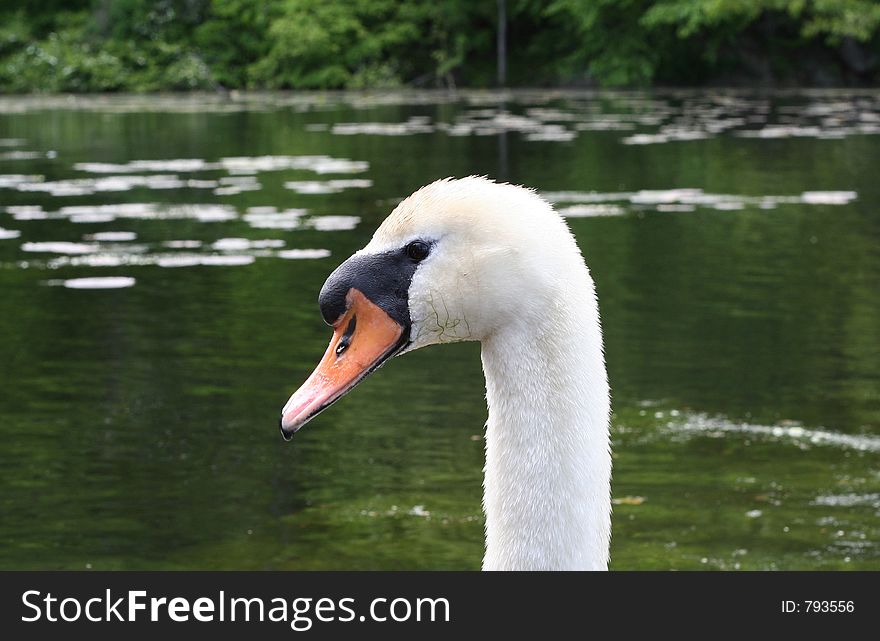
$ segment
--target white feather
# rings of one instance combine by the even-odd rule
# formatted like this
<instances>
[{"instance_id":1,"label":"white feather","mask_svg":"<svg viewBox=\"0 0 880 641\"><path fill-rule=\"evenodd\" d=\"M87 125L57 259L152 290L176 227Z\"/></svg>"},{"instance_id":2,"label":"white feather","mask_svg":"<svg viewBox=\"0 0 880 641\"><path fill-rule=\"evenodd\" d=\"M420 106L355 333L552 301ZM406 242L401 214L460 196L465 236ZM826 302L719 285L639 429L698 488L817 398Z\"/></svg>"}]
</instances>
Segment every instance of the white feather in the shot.
<instances>
[{"instance_id":1,"label":"white feather","mask_svg":"<svg viewBox=\"0 0 880 641\"><path fill-rule=\"evenodd\" d=\"M398 248L415 239L432 241L431 255L418 267L409 289L412 349L438 343L475 339L481 342L489 413L486 429L486 457L483 504L486 517L486 551L483 566L485 570L607 570L611 516L609 423L610 403L598 308L593 281L569 228L551 206L530 190L477 177L431 183L402 202L379 228L363 254Z\"/></svg>"}]
</instances>

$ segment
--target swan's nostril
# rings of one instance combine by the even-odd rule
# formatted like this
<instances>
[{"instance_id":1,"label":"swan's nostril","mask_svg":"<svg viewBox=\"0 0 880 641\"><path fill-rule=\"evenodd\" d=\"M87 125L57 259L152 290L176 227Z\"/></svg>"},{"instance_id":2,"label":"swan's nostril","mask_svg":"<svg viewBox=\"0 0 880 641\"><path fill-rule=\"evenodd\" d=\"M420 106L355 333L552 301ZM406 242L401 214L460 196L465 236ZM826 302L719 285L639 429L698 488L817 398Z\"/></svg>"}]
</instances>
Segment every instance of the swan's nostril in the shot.
<instances>
[{"instance_id":1,"label":"swan's nostril","mask_svg":"<svg viewBox=\"0 0 880 641\"><path fill-rule=\"evenodd\" d=\"M349 322L347 327L336 348L335 352L338 357L347 350L351 343L352 338L357 325L357 316L355 313Z\"/></svg>"}]
</instances>

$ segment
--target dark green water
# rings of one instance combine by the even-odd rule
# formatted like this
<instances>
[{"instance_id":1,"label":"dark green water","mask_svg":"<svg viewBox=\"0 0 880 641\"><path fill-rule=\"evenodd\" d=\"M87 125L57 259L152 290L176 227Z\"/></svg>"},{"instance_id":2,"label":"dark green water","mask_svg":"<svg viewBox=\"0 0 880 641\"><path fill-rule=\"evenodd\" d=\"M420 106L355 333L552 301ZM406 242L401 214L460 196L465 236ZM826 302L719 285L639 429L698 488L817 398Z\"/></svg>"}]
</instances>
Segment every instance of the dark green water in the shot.
<instances>
[{"instance_id":1,"label":"dark green water","mask_svg":"<svg viewBox=\"0 0 880 641\"><path fill-rule=\"evenodd\" d=\"M280 408L318 360L330 338L316 307L317 292L331 269L366 242L396 201L423 184L448 175L486 174L535 187L564 208L598 284L614 400L614 525L612 569L880 569L880 93L656 94L520 94L297 96L0 100L0 568L477 569L482 556L481 475L485 404L477 344L436 347L395 360L306 428L292 443L283 443L276 428ZM135 279L130 287L95 289L91 277ZM192 159L190 164L128 163Z\"/></svg>"}]
</instances>

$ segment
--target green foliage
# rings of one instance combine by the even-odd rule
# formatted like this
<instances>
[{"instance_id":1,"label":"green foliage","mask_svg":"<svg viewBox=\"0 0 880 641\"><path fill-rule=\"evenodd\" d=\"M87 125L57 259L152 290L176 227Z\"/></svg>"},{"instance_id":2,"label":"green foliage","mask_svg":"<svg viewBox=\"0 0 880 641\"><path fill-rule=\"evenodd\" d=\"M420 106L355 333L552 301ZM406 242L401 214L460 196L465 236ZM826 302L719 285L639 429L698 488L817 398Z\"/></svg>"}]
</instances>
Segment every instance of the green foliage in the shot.
<instances>
[{"instance_id":1,"label":"green foliage","mask_svg":"<svg viewBox=\"0 0 880 641\"><path fill-rule=\"evenodd\" d=\"M265 58L253 66L252 77L257 83L272 88L298 87L309 88L324 88L344 86L351 77L350 63L362 61L368 65L373 59L379 38L372 36L350 5L319 0L287 0L279 17L272 22L269 32L273 45Z\"/></svg>"},{"instance_id":2,"label":"green foliage","mask_svg":"<svg viewBox=\"0 0 880 641\"><path fill-rule=\"evenodd\" d=\"M648 34L643 33L639 25L640 16L650 3L646 0L552 0L546 9L548 15L561 16L572 21L581 46L575 50L574 57L588 72L605 84L617 86L646 84L653 78L657 64L657 49Z\"/></svg>"},{"instance_id":3,"label":"green foliage","mask_svg":"<svg viewBox=\"0 0 880 641\"><path fill-rule=\"evenodd\" d=\"M249 0L213 0L210 5L208 18L194 30L193 39L196 47L201 51L219 85L230 87L245 87L249 85L249 71L252 66L265 57L270 48L268 30L274 13L274 4Z\"/></svg>"},{"instance_id":4,"label":"green foliage","mask_svg":"<svg viewBox=\"0 0 880 641\"><path fill-rule=\"evenodd\" d=\"M0 91L143 91L227 88L312 89L492 84L495 74L496 3L461 0L95 0L0 0ZM813 66L840 82L874 82L880 79L880 3L875 0L506 0L509 78L513 84L598 83L604 85L695 84L729 78L808 79Z\"/></svg>"},{"instance_id":5,"label":"green foliage","mask_svg":"<svg viewBox=\"0 0 880 641\"><path fill-rule=\"evenodd\" d=\"M880 26L880 4L873 0L657 0L647 11L642 22L648 28L664 25L676 26L679 37L686 38L698 33L725 27L732 27L737 30L745 29L764 14L773 12L784 14L800 24L801 33L806 38L821 36L832 38L850 37L864 42L872 38Z\"/></svg>"},{"instance_id":6,"label":"green foliage","mask_svg":"<svg viewBox=\"0 0 880 641\"><path fill-rule=\"evenodd\" d=\"M594 78L607 85L639 85L666 78L674 82L704 80L732 68L755 67L751 59L757 57L770 67L782 57L791 66L792 61L810 62L799 57L799 52L813 54L821 43L829 48L838 46L845 37L869 44L865 57L875 57L879 53L880 5L876 0L552 0L547 8L548 13L564 14L575 19L582 43L576 54ZM688 71L698 75L688 77Z\"/></svg>"},{"instance_id":7,"label":"green foliage","mask_svg":"<svg viewBox=\"0 0 880 641\"><path fill-rule=\"evenodd\" d=\"M832 40L836 40L842 37L850 37L863 42L867 42L875 37L880 27L880 4L874 0L814 0L809 6L808 20L804 24L803 30L804 36L825 35Z\"/></svg>"},{"instance_id":8,"label":"green foliage","mask_svg":"<svg viewBox=\"0 0 880 641\"><path fill-rule=\"evenodd\" d=\"M71 20L67 26L43 39L19 44L21 38L8 36L0 30L0 43L14 43L3 48L12 50L11 54L0 59L0 86L7 92L35 92L147 91L211 89L216 84L209 68L197 53L178 44L155 41L119 41L113 40L94 42L87 36L84 21Z\"/></svg>"},{"instance_id":9,"label":"green foliage","mask_svg":"<svg viewBox=\"0 0 880 641\"><path fill-rule=\"evenodd\" d=\"M8 16L7 20L0 24L0 57L9 55L25 47L32 39L30 25L21 13L17 12Z\"/></svg>"},{"instance_id":10,"label":"green foliage","mask_svg":"<svg viewBox=\"0 0 880 641\"><path fill-rule=\"evenodd\" d=\"M121 80L126 72L122 61L111 53L94 49L84 42L81 26L70 26L60 31L51 33L46 39L13 48L15 52L4 58L0 71L0 83L7 91L18 92L37 90L49 92L115 91L123 87ZM12 39L6 38L6 43Z\"/></svg>"},{"instance_id":11,"label":"green foliage","mask_svg":"<svg viewBox=\"0 0 880 641\"><path fill-rule=\"evenodd\" d=\"M775 0L659 0L646 9L641 22L648 30L668 25L675 27L679 38L688 38L704 30L724 28L733 25L736 30L742 30L755 20L768 8L777 9L782 2Z\"/></svg>"},{"instance_id":12,"label":"green foliage","mask_svg":"<svg viewBox=\"0 0 880 641\"><path fill-rule=\"evenodd\" d=\"M269 26L268 35L271 45L266 56L250 67L250 78L253 84L273 88L327 88L377 86L394 86L425 73L437 77L447 76L463 64L467 47L467 17L475 12L471 4L464 2L439 3L422 0L403 2L395 0L351 0L347 2L328 2L324 0L285 0Z\"/></svg>"}]
</instances>

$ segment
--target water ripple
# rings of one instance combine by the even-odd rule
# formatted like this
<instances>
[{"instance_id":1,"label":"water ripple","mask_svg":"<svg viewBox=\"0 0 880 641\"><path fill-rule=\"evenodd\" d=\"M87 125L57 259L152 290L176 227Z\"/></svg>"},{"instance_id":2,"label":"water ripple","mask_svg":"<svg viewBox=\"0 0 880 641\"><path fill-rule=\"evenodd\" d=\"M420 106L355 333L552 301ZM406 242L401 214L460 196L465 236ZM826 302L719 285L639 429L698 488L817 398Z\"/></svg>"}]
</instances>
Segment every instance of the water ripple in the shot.
<instances>
[{"instance_id":1,"label":"water ripple","mask_svg":"<svg viewBox=\"0 0 880 641\"><path fill-rule=\"evenodd\" d=\"M813 429L795 425L778 425L772 426L731 421L727 418L698 413L681 415L678 419L667 422L665 427L675 432L717 436L726 434L743 435L758 435L785 442L789 442L805 446L813 445L820 446L833 446L869 452L880 452L880 436L861 434L848 434L826 430L821 428Z\"/></svg>"}]
</instances>

